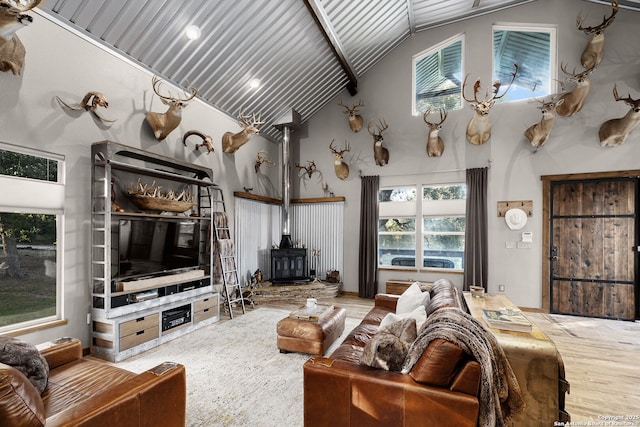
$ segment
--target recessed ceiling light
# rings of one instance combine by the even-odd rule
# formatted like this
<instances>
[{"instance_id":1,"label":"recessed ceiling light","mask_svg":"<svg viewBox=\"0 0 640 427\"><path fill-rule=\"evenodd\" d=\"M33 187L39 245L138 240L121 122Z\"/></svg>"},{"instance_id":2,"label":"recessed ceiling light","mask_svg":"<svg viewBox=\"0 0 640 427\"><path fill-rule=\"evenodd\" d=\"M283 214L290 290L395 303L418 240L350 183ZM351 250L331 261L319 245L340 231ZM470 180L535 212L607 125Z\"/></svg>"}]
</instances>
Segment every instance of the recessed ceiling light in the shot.
<instances>
[{"instance_id":1,"label":"recessed ceiling light","mask_svg":"<svg viewBox=\"0 0 640 427\"><path fill-rule=\"evenodd\" d=\"M185 34L189 40L195 40L199 39L201 35L201 31L199 27L195 25L190 25L185 28Z\"/></svg>"},{"instance_id":2,"label":"recessed ceiling light","mask_svg":"<svg viewBox=\"0 0 640 427\"><path fill-rule=\"evenodd\" d=\"M249 80L249 87L253 89L256 89L260 87L261 83L262 82L258 79L256 78Z\"/></svg>"}]
</instances>

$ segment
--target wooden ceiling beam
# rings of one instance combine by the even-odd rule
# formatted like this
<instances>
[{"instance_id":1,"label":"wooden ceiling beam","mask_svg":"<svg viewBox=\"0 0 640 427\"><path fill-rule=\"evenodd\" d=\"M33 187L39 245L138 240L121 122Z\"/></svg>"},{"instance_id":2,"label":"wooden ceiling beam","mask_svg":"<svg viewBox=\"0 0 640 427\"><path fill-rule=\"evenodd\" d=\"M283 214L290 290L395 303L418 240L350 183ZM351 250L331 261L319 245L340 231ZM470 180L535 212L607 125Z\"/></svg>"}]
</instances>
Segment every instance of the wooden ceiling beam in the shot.
<instances>
[{"instance_id":1,"label":"wooden ceiling beam","mask_svg":"<svg viewBox=\"0 0 640 427\"><path fill-rule=\"evenodd\" d=\"M306 6L324 37L331 48L349 80L347 88L352 96L357 93L357 86L358 80L357 75L351 64L339 38L324 9L318 0L303 0Z\"/></svg>"}]
</instances>

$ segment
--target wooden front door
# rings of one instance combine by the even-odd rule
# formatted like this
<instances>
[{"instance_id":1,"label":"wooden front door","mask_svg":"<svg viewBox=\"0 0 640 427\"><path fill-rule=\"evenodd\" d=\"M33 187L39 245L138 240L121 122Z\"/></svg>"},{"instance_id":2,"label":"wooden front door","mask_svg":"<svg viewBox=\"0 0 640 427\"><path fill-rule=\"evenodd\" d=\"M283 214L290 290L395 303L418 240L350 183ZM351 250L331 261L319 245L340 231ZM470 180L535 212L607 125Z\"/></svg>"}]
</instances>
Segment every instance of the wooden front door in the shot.
<instances>
[{"instance_id":1,"label":"wooden front door","mask_svg":"<svg viewBox=\"0 0 640 427\"><path fill-rule=\"evenodd\" d=\"M631 320L636 318L636 295L638 291L636 277L636 215L638 178L633 177L575 181L551 182L550 249L550 312L555 313Z\"/></svg>"}]
</instances>

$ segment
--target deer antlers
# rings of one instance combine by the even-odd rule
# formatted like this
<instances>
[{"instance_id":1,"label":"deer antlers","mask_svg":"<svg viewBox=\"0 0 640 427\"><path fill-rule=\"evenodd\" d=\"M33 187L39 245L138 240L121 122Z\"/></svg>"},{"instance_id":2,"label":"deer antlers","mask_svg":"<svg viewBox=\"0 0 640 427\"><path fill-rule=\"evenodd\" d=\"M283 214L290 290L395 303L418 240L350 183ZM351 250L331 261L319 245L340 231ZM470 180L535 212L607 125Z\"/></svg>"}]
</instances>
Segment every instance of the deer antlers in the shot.
<instances>
[{"instance_id":1,"label":"deer antlers","mask_svg":"<svg viewBox=\"0 0 640 427\"><path fill-rule=\"evenodd\" d=\"M600 25L593 27L582 27L582 19L580 15L577 16L576 22L578 30L582 31L589 36L589 40L581 56L581 63L584 68L592 68L600 63L603 57L604 39L604 30L612 24L618 11L618 0L612 0L611 5L612 11L610 17L604 17L602 22Z\"/></svg>"},{"instance_id":2,"label":"deer antlers","mask_svg":"<svg viewBox=\"0 0 640 427\"><path fill-rule=\"evenodd\" d=\"M318 172L315 162L316 161L307 161L307 166L299 165L301 164L296 163L295 166L299 171L303 170L306 171L308 178L312 178L313 173Z\"/></svg>"},{"instance_id":3,"label":"deer antlers","mask_svg":"<svg viewBox=\"0 0 640 427\"><path fill-rule=\"evenodd\" d=\"M634 130L636 126L640 123L640 98L635 99L631 98L630 94L624 98L620 97L617 90L617 85L614 83L613 94L615 101L622 101L632 108L621 118L611 119L603 123L599 130L599 137L601 146L616 146L624 143L630 132Z\"/></svg>"},{"instance_id":4,"label":"deer antlers","mask_svg":"<svg viewBox=\"0 0 640 427\"><path fill-rule=\"evenodd\" d=\"M236 133L230 132L225 133L222 138L222 143L223 151L228 154L233 154L248 141L251 134L259 134L258 126L266 122L262 121L260 115L256 116L256 114L246 115L241 111L239 113L238 123L242 129L241 131Z\"/></svg>"},{"instance_id":5,"label":"deer antlers","mask_svg":"<svg viewBox=\"0 0 640 427\"><path fill-rule=\"evenodd\" d=\"M476 145L484 144L491 137L491 126L488 115L496 100L504 97L509 90L516 78L519 68L518 64L514 63L515 71L511 74L512 78L507 88L502 94L498 95L501 85L499 81L494 82L492 86L491 97L488 90L483 101L478 100L477 94L480 88L480 81L478 78L474 84L474 96L473 101L464 95L468 73L463 82L462 95L475 111L474 117L470 121L466 130L466 137L469 142Z\"/></svg>"},{"instance_id":6,"label":"deer antlers","mask_svg":"<svg viewBox=\"0 0 640 427\"><path fill-rule=\"evenodd\" d=\"M361 115L357 114L359 108L364 107L363 101L360 99L358 104L351 107L344 105L341 99L338 104L338 105L342 106L345 110L343 113L348 115L348 121L350 128L353 132L358 132L362 129L363 125L363 119Z\"/></svg>"},{"instance_id":7,"label":"deer antlers","mask_svg":"<svg viewBox=\"0 0 640 427\"><path fill-rule=\"evenodd\" d=\"M171 132L179 126L182 118L182 110L187 104L187 102L194 98L197 94L197 89L190 84L188 88L190 95L185 98L180 98L162 95L160 90L163 81L154 75L152 79L152 86L154 91L160 98L163 104L170 106L165 113L147 112L146 119L153 131L156 139L160 141L165 139Z\"/></svg>"},{"instance_id":8,"label":"deer antlers","mask_svg":"<svg viewBox=\"0 0 640 427\"><path fill-rule=\"evenodd\" d=\"M266 152L264 151L259 151L256 156L256 160L254 166L255 172L258 173L263 163L265 163L269 166L275 165L273 161L266 158Z\"/></svg>"},{"instance_id":9,"label":"deer antlers","mask_svg":"<svg viewBox=\"0 0 640 427\"><path fill-rule=\"evenodd\" d=\"M189 85L188 89L190 94L187 98L183 98L173 97L170 93L168 97L160 93L160 89L162 85L162 80L155 74L152 79L152 86L155 94L167 105L172 105L176 103L186 103L192 99L197 95L197 90L193 85Z\"/></svg>"},{"instance_id":10,"label":"deer antlers","mask_svg":"<svg viewBox=\"0 0 640 427\"><path fill-rule=\"evenodd\" d=\"M440 122L437 123L428 121L427 119L431 112L430 108L423 113L423 120L429 128L426 150L429 157L439 157L443 154L444 148L444 143L439 134L442 124L446 119L448 114L445 108L440 108Z\"/></svg>"},{"instance_id":11,"label":"deer antlers","mask_svg":"<svg viewBox=\"0 0 640 427\"><path fill-rule=\"evenodd\" d=\"M337 177L342 180L346 179L349 175L349 166L343 161L343 157L344 153L350 151L350 144L347 142L345 142L345 148L342 150L338 150L333 144L335 140L332 140L329 147L334 156L334 164L335 172Z\"/></svg>"}]
</instances>

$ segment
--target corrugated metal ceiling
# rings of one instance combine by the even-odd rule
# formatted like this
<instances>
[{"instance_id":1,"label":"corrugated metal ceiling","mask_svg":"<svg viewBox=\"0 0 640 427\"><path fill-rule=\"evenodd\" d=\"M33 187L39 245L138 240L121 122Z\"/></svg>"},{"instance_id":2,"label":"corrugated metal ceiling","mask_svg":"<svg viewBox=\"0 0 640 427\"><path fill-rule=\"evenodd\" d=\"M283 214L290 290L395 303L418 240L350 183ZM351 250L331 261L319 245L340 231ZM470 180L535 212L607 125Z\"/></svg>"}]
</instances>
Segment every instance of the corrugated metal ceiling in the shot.
<instances>
[{"instance_id":1,"label":"corrugated metal ceiling","mask_svg":"<svg viewBox=\"0 0 640 427\"><path fill-rule=\"evenodd\" d=\"M46 0L38 7L47 15L111 49L115 50L164 78L184 88L189 83L195 86L201 99L232 117L236 117L241 109L248 114L259 113L266 122L261 128L263 135L274 140L280 140L280 132L270 125L292 108L299 112L303 123L348 85L365 73L386 55L414 32L529 2L534 0L221 0ZM183 33L188 24L199 25L203 37L194 41L189 41ZM253 78L261 79L261 87L250 90L248 83ZM638 0L626 0L626 4L637 5ZM324 20L324 28L315 22Z\"/></svg>"}]
</instances>

